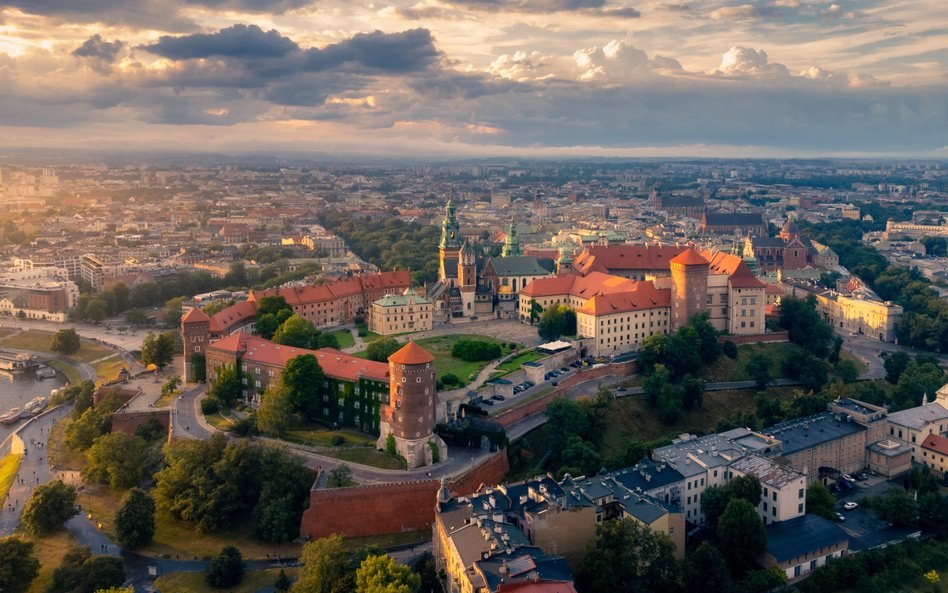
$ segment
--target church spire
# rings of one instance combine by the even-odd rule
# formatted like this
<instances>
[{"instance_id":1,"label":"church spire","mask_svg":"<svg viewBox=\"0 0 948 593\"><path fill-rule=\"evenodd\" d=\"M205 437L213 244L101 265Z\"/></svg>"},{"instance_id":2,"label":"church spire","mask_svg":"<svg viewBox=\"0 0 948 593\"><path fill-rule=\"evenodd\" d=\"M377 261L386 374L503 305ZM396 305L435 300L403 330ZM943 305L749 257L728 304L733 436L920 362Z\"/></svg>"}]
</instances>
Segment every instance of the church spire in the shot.
<instances>
[{"instance_id":1,"label":"church spire","mask_svg":"<svg viewBox=\"0 0 948 593\"><path fill-rule=\"evenodd\" d=\"M519 238L517 234L517 229L515 221L512 219L509 226L501 253L503 257L522 255Z\"/></svg>"},{"instance_id":2,"label":"church spire","mask_svg":"<svg viewBox=\"0 0 948 593\"><path fill-rule=\"evenodd\" d=\"M440 247L446 249L456 249L460 247L459 236L460 236L459 225L453 200L449 198L445 207L445 215L442 222L442 234L440 243Z\"/></svg>"}]
</instances>

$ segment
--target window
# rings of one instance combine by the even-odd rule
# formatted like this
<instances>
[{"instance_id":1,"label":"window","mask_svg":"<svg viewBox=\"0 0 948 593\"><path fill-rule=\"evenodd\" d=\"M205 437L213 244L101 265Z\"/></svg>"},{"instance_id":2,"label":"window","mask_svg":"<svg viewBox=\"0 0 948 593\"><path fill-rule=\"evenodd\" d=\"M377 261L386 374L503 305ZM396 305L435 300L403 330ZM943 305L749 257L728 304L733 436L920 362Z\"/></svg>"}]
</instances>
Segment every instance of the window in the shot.
<instances>
[{"instance_id":1,"label":"window","mask_svg":"<svg viewBox=\"0 0 948 593\"><path fill-rule=\"evenodd\" d=\"M798 498L802 499L803 497L804 499L804 490L805 489L801 488L798 491Z\"/></svg>"},{"instance_id":2,"label":"window","mask_svg":"<svg viewBox=\"0 0 948 593\"><path fill-rule=\"evenodd\" d=\"M798 513L802 514L804 505L801 503L799 504L798 505Z\"/></svg>"}]
</instances>

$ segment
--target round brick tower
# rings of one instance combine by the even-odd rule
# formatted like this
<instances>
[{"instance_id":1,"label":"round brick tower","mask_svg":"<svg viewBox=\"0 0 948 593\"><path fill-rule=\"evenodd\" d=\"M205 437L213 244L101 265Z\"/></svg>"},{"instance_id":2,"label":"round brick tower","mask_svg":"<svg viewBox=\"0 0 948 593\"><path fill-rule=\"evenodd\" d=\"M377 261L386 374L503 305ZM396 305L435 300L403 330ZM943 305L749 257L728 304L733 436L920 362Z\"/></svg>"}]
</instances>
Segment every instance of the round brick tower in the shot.
<instances>
[{"instance_id":1,"label":"round brick tower","mask_svg":"<svg viewBox=\"0 0 948 593\"><path fill-rule=\"evenodd\" d=\"M709 269L709 262L692 247L688 248L670 261L670 266L673 285L671 304L671 331L687 323L691 316L707 307L707 288Z\"/></svg>"},{"instance_id":2,"label":"round brick tower","mask_svg":"<svg viewBox=\"0 0 948 593\"><path fill-rule=\"evenodd\" d=\"M436 410L438 399L435 383L434 357L414 342L410 342L388 358L390 385L389 401L380 406L380 433L378 447L383 450L389 447L389 434L394 438L396 452L405 458L409 469L428 465L436 461L447 460L447 447L433 432L437 417Z\"/></svg>"}]
</instances>

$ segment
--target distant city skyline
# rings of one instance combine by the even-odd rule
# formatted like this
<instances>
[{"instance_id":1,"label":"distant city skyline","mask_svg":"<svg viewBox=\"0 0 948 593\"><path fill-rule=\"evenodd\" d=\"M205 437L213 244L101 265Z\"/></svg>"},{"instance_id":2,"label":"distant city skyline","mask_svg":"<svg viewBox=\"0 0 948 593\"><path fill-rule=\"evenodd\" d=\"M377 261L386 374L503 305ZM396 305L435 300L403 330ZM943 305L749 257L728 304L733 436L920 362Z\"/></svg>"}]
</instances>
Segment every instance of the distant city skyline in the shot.
<instances>
[{"instance_id":1,"label":"distant city skyline","mask_svg":"<svg viewBox=\"0 0 948 593\"><path fill-rule=\"evenodd\" d=\"M699 0L687 3L611 0L391 0L381 3L287 0L8 0L0 4L0 146L118 150L344 153L371 156L677 157L948 156L948 4L938 1Z\"/></svg>"}]
</instances>

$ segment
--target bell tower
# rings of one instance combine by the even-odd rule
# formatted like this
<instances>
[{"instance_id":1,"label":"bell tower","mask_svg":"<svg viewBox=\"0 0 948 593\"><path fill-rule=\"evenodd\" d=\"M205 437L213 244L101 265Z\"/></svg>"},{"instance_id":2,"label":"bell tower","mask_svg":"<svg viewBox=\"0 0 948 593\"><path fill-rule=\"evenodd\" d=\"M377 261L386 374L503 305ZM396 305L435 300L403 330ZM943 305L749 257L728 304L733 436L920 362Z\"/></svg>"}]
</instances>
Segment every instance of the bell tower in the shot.
<instances>
[{"instance_id":1,"label":"bell tower","mask_svg":"<svg viewBox=\"0 0 948 593\"><path fill-rule=\"evenodd\" d=\"M469 317L474 316L475 312L474 304L477 286L476 265L476 256L473 247L465 240L458 254L459 261L458 266L458 285L460 289L463 310L465 316Z\"/></svg>"},{"instance_id":2,"label":"bell tower","mask_svg":"<svg viewBox=\"0 0 948 593\"><path fill-rule=\"evenodd\" d=\"M500 255L504 257L522 255L519 237L518 238L516 223L512 220L508 228L504 244Z\"/></svg>"},{"instance_id":3,"label":"bell tower","mask_svg":"<svg viewBox=\"0 0 948 593\"><path fill-rule=\"evenodd\" d=\"M445 213L442 223L442 231L439 246L439 280L451 286L455 286L456 277L455 273L458 263L458 253L461 246L460 235L460 229L453 200L449 199L445 207Z\"/></svg>"},{"instance_id":4,"label":"bell tower","mask_svg":"<svg viewBox=\"0 0 948 593\"><path fill-rule=\"evenodd\" d=\"M181 329L183 344L184 363L183 376L185 382L191 382L204 378L205 368L195 368L199 366L204 366L204 352L210 343L211 333L209 328L210 318L196 306L181 318Z\"/></svg>"}]
</instances>

